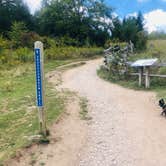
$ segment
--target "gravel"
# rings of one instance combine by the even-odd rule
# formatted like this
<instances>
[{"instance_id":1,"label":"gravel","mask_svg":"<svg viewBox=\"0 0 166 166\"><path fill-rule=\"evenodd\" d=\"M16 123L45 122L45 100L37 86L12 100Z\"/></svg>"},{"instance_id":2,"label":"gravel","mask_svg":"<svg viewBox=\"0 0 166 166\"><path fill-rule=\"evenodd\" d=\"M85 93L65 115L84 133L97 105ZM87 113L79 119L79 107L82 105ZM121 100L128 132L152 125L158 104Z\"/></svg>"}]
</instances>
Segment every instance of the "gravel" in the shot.
<instances>
[{"instance_id":1,"label":"gravel","mask_svg":"<svg viewBox=\"0 0 166 166\"><path fill-rule=\"evenodd\" d=\"M105 81L99 78L96 73L96 69L100 66L102 60L94 60L89 62L85 65L68 71L63 75L63 87L70 89L70 90L78 92L80 96L83 96L87 98L89 102L89 114L92 118L88 126L88 140L81 153L80 154L80 159L79 166L166 166L166 133L165 129L166 119L160 116L159 108L157 106L156 98L155 94L151 92L137 91L127 89Z\"/></svg>"}]
</instances>

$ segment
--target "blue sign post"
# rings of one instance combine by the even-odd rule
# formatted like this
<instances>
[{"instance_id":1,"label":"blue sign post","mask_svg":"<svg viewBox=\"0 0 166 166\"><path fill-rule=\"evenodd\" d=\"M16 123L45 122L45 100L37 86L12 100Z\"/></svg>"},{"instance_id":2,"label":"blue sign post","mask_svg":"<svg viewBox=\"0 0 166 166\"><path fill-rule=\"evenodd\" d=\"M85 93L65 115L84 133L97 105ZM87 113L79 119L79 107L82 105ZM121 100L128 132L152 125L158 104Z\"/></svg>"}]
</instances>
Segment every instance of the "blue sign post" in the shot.
<instances>
[{"instance_id":1,"label":"blue sign post","mask_svg":"<svg viewBox=\"0 0 166 166\"><path fill-rule=\"evenodd\" d=\"M43 44L42 42L38 41L36 42L35 43L34 53L35 59L36 76L36 98L38 110L39 116L40 132L46 136L46 123L44 107L44 97L45 99L44 94L44 69L43 64L44 64L43 60L44 62Z\"/></svg>"},{"instance_id":2,"label":"blue sign post","mask_svg":"<svg viewBox=\"0 0 166 166\"><path fill-rule=\"evenodd\" d=\"M43 107L43 91L42 93L43 89L42 91L43 87L43 83L42 72L41 65L42 67L41 60L41 54L40 49L36 48L35 51L35 56L36 72L36 88L37 102L37 106L39 107Z\"/></svg>"}]
</instances>

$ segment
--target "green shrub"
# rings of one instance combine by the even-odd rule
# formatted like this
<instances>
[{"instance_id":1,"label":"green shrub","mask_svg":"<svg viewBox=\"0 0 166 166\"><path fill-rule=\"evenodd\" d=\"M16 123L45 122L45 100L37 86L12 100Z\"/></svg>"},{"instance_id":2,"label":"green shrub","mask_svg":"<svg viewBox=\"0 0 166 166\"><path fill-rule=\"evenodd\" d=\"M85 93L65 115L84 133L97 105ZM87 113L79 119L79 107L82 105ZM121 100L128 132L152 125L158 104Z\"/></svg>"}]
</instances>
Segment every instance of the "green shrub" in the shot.
<instances>
[{"instance_id":1,"label":"green shrub","mask_svg":"<svg viewBox=\"0 0 166 166\"><path fill-rule=\"evenodd\" d=\"M80 46L80 42L75 39L73 39L67 36L55 38L45 37L47 36L43 37L42 36L41 40L44 44L45 49L48 49L54 47L68 47L72 46L73 47Z\"/></svg>"},{"instance_id":2,"label":"green shrub","mask_svg":"<svg viewBox=\"0 0 166 166\"><path fill-rule=\"evenodd\" d=\"M44 36L43 38L42 36L42 40L40 41L42 41L44 45L44 49L48 49L52 47L55 47L56 45L56 43L54 39Z\"/></svg>"},{"instance_id":3,"label":"green shrub","mask_svg":"<svg viewBox=\"0 0 166 166\"><path fill-rule=\"evenodd\" d=\"M45 53L46 59L64 60L66 59L83 58L90 58L97 55L101 55L103 51L103 49L101 48L85 48L69 47L51 47L51 48L46 50Z\"/></svg>"},{"instance_id":4,"label":"green shrub","mask_svg":"<svg viewBox=\"0 0 166 166\"><path fill-rule=\"evenodd\" d=\"M4 39L1 35L0 37L0 53L5 49L9 48L10 44L8 40Z\"/></svg>"},{"instance_id":5,"label":"green shrub","mask_svg":"<svg viewBox=\"0 0 166 166\"><path fill-rule=\"evenodd\" d=\"M20 47L22 43L21 39L22 35L28 31L27 28L23 22L13 22L11 29L11 31L9 33L9 38L10 38L12 42L12 46L15 48L16 48Z\"/></svg>"},{"instance_id":6,"label":"green shrub","mask_svg":"<svg viewBox=\"0 0 166 166\"><path fill-rule=\"evenodd\" d=\"M43 39L35 32L26 32L22 33L22 35L20 36L20 40L21 42L20 47L27 47L33 49L34 43L36 41L40 41Z\"/></svg>"},{"instance_id":7,"label":"green shrub","mask_svg":"<svg viewBox=\"0 0 166 166\"><path fill-rule=\"evenodd\" d=\"M24 62L32 62L33 60L33 51L32 50L25 47L21 48L18 48L18 49L14 51L13 56L15 61Z\"/></svg>"},{"instance_id":8,"label":"green shrub","mask_svg":"<svg viewBox=\"0 0 166 166\"><path fill-rule=\"evenodd\" d=\"M7 49L4 49L0 54L0 64L5 64L9 62L10 61L12 61L12 57L13 58L11 54L11 50Z\"/></svg>"},{"instance_id":9,"label":"green shrub","mask_svg":"<svg viewBox=\"0 0 166 166\"><path fill-rule=\"evenodd\" d=\"M141 51L146 49L147 47L148 38L146 33L143 31L141 31L137 33L136 37L136 41L135 46L137 50L137 51Z\"/></svg>"}]
</instances>

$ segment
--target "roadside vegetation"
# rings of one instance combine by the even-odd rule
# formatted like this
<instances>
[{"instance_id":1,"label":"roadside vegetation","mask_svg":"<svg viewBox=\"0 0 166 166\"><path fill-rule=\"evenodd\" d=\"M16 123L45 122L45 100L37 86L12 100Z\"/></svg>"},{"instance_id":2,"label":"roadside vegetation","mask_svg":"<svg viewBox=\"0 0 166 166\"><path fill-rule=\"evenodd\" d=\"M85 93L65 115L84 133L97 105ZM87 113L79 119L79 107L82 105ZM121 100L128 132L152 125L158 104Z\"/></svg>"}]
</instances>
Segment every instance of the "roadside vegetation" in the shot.
<instances>
[{"instance_id":1,"label":"roadside vegetation","mask_svg":"<svg viewBox=\"0 0 166 166\"><path fill-rule=\"evenodd\" d=\"M35 106L36 105L35 82L35 73L33 64L23 64L25 65L20 65L16 67L7 69L1 69L0 72L0 114L1 112L0 121L0 159L1 163L4 159L7 159L12 156L15 155L17 150L22 147L25 147L32 143L28 138L33 135L38 134L38 127L39 127L38 123L37 110ZM46 101L47 121L49 125L56 120L59 115L64 111L64 106L65 98L59 96L58 92L53 89L51 85L47 83L46 90ZM45 65L46 71L50 71L54 65L54 69L59 66L71 62L69 61L56 61L54 62L50 62Z\"/></svg>"},{"instance_id":2,"label":"roadside vegetation","mask_svg":"<svg viewBox=\"0 0 166 166\"><path fill-rule=\"evenodd\" d=\"M113 83L116 83L120 85L125 87L134 89L138 90L142 90L153 91L157 92L159 98L166 98L166 90L165 92L166 84L166 80L165 78L161 78L155 77L151 78L151 85L150 89L146 90L143 84L142 87L139 87L138 84L138 76L129 76L125 78L124 77L120 77L113 75L105 68L101 67L99 71L98 69L98 74L100 77ZM166 44L166 40L162 40L158 39L159 40L149 40L147 45L147 49L143 51L137 52L131 56L130 55L129 61L131 61L131 62L139 59L158 58L160 63L165 63L166 61L166 55L165 57L166 50L165 46ZM161 67L159 68L157 67L153 69L152 68L151 73L156 74L161 74L165 75L166 73L166 67ZM139 72L136 70L130 69L130 72Z\"/></svg>"}]
</instances>

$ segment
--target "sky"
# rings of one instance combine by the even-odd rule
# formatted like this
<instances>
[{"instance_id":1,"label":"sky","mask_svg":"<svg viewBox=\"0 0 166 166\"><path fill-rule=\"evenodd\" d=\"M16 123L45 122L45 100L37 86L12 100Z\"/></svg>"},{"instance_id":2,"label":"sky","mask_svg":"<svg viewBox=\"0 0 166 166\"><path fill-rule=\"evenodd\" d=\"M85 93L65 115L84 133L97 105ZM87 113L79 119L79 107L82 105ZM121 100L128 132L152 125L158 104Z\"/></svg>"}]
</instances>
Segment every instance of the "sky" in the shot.
<instances>
[{"instance_id":1,"label":"sky","mask_svg":"<svg viewBox=\"0 0 166 166\"><path fill-rule=\"evenodd\" d=\"M120 17L118 18L122 18L130 15L135 16L138 11L140 11L143 13L145 20L145 27L146 29L149 33L153 31L165 31L166 33L166 0L105 0L106 3L114 8L114 12ZM31 13L34 13L40 6L40 4L41 0L24 0L28 5L31 11Z\"/></svg>"}]
</instances>

